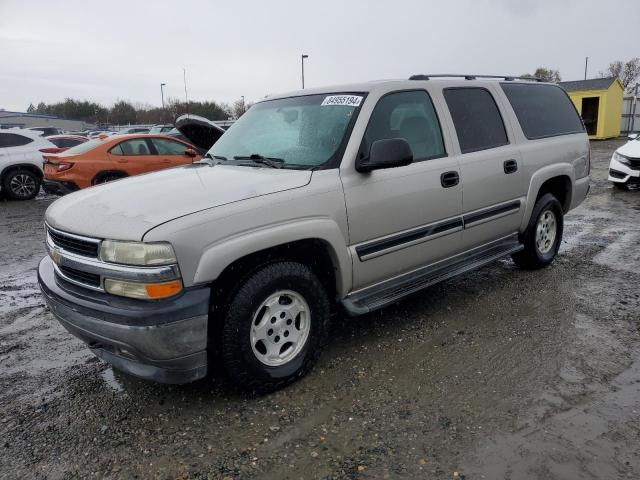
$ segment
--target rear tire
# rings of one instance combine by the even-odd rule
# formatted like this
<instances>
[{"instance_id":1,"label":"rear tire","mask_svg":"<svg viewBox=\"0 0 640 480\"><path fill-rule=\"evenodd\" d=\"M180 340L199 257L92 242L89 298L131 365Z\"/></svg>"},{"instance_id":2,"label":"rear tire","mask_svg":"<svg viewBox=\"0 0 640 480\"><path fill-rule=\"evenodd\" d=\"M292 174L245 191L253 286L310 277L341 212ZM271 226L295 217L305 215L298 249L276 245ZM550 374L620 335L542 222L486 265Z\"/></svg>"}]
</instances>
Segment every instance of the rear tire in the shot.
<instances>
[{"instance_id":1,"label":"rear tire","mask_svg":"<svg viewBox=\"0 0 640 480\"><path fill-rule=\"evenodd\" d=\"M512 255L512 259L519 267L527 269L539 269L551 264L555 258L561 242L563 230L563 212L560 202L551 194L547 193L538 199L534 207L528 226L521 238L524 249Z\"/></svg>"},{"instance_id":2,"label":"rear tire","mask_svg":"<svg viewBox=\"0 0 640 480\"><path fill-rule=\"evenodd\" d=\"M264 393L279 389L301 378L310 371L319 356L328 332L330 317L330 304L325 290L316 275L305 265L294 262L278 262L263 267L241 285L231 300L222 327L222 359L225 370L231 381L243 389Z\"/></svg>"},{"instance_id":3,"label":"rear tire","mask_svg":"<svg viewBox=\"0 0 640 480\"><path fill-rule=\"evenodd\" d=\"M23 169L16 169L7 173L2 180L2 189L7 198L15 200L29 200L35 198L40 189L41 180L39 176L29 170Z\"/></svg>"}]
</instances>

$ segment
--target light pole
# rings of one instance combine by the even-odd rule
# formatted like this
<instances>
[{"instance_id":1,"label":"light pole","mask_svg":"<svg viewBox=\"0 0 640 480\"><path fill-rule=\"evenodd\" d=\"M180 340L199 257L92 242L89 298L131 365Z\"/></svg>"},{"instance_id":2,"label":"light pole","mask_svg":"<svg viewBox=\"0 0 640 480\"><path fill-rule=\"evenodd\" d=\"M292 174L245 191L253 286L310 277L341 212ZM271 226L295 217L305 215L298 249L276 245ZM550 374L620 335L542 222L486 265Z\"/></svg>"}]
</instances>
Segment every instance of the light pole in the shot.
<instances>
[{"instance_id":1,"label":"light pole","mask_svg":"<svg viewBox=\"0 0 640 480\"><path fill-rule=\"evenodd\" d=\"M584 80L588 80L587 79L588 63L589 57L586 57L585 60L585 67L584 76Z\"/></svg>"},{"instance_id":2,"label":"light pole","mask_svg":"<svg viewBox=\"0 0 640 480\"><path fill-rule=\"evenodd\" d=\"M301 62L302 80L302 89L306 88L305 87L304 72L304 60L309 57L309 55L303 54L301 56Z\"/></svg>"},{"instance_id":3,"label":"light pole","mask_svg":"<svg viewBox=\"0 0 640 480\"><path fill-rule=\"evenodd\" d=\"M167 85L165 83L161 83L160 85L161 91L162 109L162 120L163 122L166 116L165 113L164 97L163 92L163 87Z\"/></svg>"}]
</instances>

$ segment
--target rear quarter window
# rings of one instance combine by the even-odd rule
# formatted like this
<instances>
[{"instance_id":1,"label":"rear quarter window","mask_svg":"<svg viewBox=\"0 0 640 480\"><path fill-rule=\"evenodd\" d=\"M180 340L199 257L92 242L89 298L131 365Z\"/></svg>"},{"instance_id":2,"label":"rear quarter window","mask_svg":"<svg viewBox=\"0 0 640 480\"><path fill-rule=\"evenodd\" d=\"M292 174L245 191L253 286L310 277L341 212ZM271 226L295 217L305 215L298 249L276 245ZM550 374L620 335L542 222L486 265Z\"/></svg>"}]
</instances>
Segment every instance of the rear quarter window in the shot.
<instances>
[{"instance_id":1,"label":"rear quarter window","mask_svg":"<svg viewBox=\"0 0 640 480\"><path fill-rule=\"evenodd\" d=\"M33 139L26 137L22 135L10 133L0 133L0 148L5 147L11 147L22 146L33 142Z\"/></svg>"},{"instance_id":2,"label":"rear quarter window","mask_svg":"<svg viewBox=\"0 0 640 480\"><path fill-rule=\"evenodd\" d=\"M531 140L555 136L584 132L584 126L572 102L564 90L557 86L551 85L542 85L531 83L502 83L501 86L513 108L520 125L526 138Z\"/></svg>"}]
</instances>

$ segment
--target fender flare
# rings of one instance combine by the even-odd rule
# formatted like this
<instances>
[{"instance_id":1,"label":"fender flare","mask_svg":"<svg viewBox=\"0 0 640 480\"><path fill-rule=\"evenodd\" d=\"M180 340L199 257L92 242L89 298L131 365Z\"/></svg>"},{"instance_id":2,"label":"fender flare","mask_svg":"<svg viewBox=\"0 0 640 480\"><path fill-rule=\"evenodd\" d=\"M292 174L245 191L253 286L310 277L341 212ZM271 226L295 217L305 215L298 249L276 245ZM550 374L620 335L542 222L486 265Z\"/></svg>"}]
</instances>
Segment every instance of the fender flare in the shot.
<instances>
[{"instance_id":1,"label":"fender flare","mask_svg":"<svg viewBox=\"0 0 640 480\"><path fill-rule=\"evenodd\" d=\"M529 222L535 203L538 194L543 183L555 177L565 176L570 179L571 188L568 194L567 204L571 206L574 192L575 178L575 174L573 166L568 163L556 163L558 164L549 165L538 170L531 177L527 194L527 199L525 211L522 220L520 228L520 233L525 231Z\"/></svg>"},{"instance_id":2,"label":"fender flare","mask_svg":"<svg viewBox=\"0 0 640 480\"><path fill-rule=\"evenodd\" d=\"M343 234L336 222L328 217L302 219L269 225L221 239L207 246L201 256L196 269L193 284L206 283L218 278L223 271L234 262L248 255L277 246L300 240L318 240L327 245L329 254L336 270L336 291L343 297L352 284L352 259Z\"/></svg>"}]
</instances>

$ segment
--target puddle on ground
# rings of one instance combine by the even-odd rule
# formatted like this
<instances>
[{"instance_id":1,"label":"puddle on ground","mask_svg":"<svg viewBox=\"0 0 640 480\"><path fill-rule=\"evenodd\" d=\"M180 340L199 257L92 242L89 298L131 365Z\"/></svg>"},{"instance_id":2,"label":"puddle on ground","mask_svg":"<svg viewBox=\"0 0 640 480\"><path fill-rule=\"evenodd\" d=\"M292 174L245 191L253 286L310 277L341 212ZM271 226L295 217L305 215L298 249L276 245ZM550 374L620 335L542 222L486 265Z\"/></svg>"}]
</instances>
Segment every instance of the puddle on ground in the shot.
<instances>
[{"instance_id":1,"label":"puddle on ground","mask_svg":"<svg viewBox=\"0 0 640 480\"><path fill-rule=\"evenodd\" d=\"M103 371L100 375L103 380L108 387L116 393L120 393L124 391L124 387L116 377L112 368L110 367Z\"/></svg>"}]
</instances>

